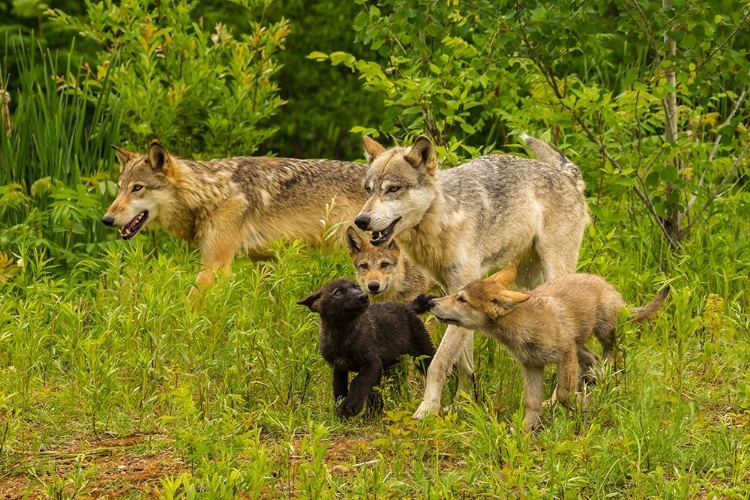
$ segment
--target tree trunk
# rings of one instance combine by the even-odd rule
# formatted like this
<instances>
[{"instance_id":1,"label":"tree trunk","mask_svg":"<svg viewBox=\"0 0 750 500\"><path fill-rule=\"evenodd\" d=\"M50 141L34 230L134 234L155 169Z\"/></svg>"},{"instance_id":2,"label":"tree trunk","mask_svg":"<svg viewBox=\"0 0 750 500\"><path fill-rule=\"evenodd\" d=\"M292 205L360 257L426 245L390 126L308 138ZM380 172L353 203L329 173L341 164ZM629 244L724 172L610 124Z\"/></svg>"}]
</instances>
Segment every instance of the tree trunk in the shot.
<instances>
[{"instance_id":1,"label":"tree trunk","mask_svg":"<svg viewBox=\"0 0 750 500\"><path fill-rule=\"evenodd\" d=\"M669 201L677 193L671 181L666 184L665 194L668 205L663 223L665 228L670 235L672 244L678 244L682 237L680 226L679 201L674 200ZM663 101L665 116L665 141L675 143L678 137L677 120L677 106L676 91L671 89ZM670 63L665 72L665 82L675 90L677 84L674 68L674 59L676 55L676 42L670 38L669 33L664 33L664 39L667 49L666 58ZM674 158L674 165L677 170L678 180L682 175L680 158ZM663 0L663 7L666 11L670 6L670 0Z\"/></svg>"}]
</instances>

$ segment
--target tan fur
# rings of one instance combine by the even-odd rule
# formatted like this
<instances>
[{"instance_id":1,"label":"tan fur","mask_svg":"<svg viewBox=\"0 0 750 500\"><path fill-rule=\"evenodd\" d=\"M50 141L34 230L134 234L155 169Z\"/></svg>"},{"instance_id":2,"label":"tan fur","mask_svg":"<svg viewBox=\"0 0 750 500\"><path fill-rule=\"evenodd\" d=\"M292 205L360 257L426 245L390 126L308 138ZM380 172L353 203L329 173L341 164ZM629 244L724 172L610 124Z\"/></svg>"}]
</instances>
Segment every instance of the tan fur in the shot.
<instances>
[{"instance_id":1,"label":"tan fur","mask_svg":"<svg viewBox=\"0 0 750 500\"><path fill-rule=\"evenodd\" d=\"M6 131L6 135L10 135L11 131L11 123L10 118L9 103L11 99L10 93L1 88L0 89L0 98L2 98L2 116L4 124Z\"/></svg>"},{"instance_id":2,"label":"tan fur","mask_svg":"<svg viewBox=\"0 0 750 500\"><path fill-rule=\"evenodd\" d=\"M593 333L603 345L605 362L611 362L615 341L615 331L622 307L627 305L618 291L601 277L588 274L569 274L548 282L529 292L514 291L508 288L516 276L516 267L511 265L489 278L472 282L451 295L432 301L432 311L439 321L481 331L503 344L515 359L521 363L524 381L525 429L532 430L539 426L542 404L543 369L546 364L557 364L558 378L554 399L567 407L571 406L571 396L580 388L579 353ZM653 300L645 307L633 309L630 319L643 320L653 317L663 304L669 291L668 286L661 289Z\"/></svg>"},{"instance_id":3,"label":"tan fur","mask_svg":"<svg viewBox=\"0 0 750 500\"><path fill-rule=\"evenodd\" d=\"M370 296L371 302L410 302L419 295L435 289L436 283L427 277L413 264L407 258L392 240L389 245L377 246L372 245L354 226L349 226L346 235L348 252L354 266L358 283L361 289Z\"/></svg>"},{"instance_id":4,"label":"tan fur","mask_svg":"<svg viewBox=\"0 0 750 500\"><path fill-rule=\"evenodd\" d=\"M119 183L120 193L105 215L104 222L122 228L145 211L149 211L145 225L159 225L171 235L196 243L201 253L202 269L197 278L199 288L212 281L216 272L229 273L231 263L237 253L256 259L270 257L270 242L277 239L300 240L311 246L322 246L326 227L350 221L363 202L361 188L365 165L327 160L305 160L264 157L238 157L199 162L172 157L159 143L153 142L146 156L118 148L114 148L121 167ZM342 224L340 236L347 226Z\"/></svg>"}]
</instances>

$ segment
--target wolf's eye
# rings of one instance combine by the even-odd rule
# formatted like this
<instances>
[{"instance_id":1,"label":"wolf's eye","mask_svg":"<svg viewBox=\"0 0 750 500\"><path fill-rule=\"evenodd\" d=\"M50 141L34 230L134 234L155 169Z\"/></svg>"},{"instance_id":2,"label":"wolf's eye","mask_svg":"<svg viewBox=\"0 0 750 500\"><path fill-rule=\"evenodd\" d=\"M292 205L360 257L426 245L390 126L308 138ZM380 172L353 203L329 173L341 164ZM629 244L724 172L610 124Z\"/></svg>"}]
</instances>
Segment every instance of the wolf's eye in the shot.
<instances>
[{"instance_id":1,"label":"wolf's eye","mask_svg":"<svg viewBox=\"0 0 750 500\"><path fill-rule=\"evenodd\" d=\"M359 265L360 269L365 270L369 269L368 268L368 264L364 263L363 263Z\"/></svg>"},{"instance_id":2,"label":"wolf's eye","mask_svg":"<svg viewBox=\"0 0 750 500\"><path fill-rule=\"evenodd\" d=\"M372 188L368 185L369 186L365 186L365 190L366 194L370 194L372 190Z\"/></svg>"},{"instance_id":3,"label":"wolf's eye","mask_svg":"<svg viewBox=\"0 0 750 500\"><path fill-rule=\"evenodd\" d=\"M382 262L380 265L381 268L383 269L387 268L390 264L387 262Z\"/></svg>"},{"instance_id":4,"label":"wolf's eye","mask_svg":"<svg viewBox=\"0 0 750 500\"><path fill-rule=\"evenodd\" d=\"M400 190L402 188L399 186L390 186L388 189L388 193L394 193Z\"/></svg>"},{"instance_id":5,"label":"wolf's eye","mask_svg":"<svg viewBox=\"0 0 750 500\"><path fill-rule=\"evenodd\" d=\"M137 192L143 189L144 186L139 184L133 185L132 192Z\"/></svg>"},{"instance_id":6,"label":"wolf's eye","mask_svg":"<svg viewBox=\"0 0 750 500\"><path fill-rule=\"evenodd\" d=\"M466 301L463 296L457 296L457 301L460 303L466 303Z\"/></svg>"},{"instance_id":7,"label":"wolf's eye","mask_svg":"<svg viewBox=\"0 0 750 500\"><path fill-rule=\"evenodd\" d=\"M342 291L340 290L336 290L333 295L336 297L338 297L342 295Z\"/></svg>"}]
</instances>

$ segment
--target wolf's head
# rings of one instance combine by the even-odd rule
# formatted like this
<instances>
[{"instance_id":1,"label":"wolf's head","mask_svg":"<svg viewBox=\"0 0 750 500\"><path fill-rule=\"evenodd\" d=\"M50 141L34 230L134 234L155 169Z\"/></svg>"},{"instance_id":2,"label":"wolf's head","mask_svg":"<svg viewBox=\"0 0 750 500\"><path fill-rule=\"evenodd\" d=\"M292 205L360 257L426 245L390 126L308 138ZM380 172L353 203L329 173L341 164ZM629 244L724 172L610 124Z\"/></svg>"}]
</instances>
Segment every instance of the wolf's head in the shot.
<instances>
[{"instance_id":1,"label":"wolf's head","mask_svg":"<svg viewBox=\"0 0 750 500\"><path fill-rule=\"evenodd\" d=\"M365 311L369 304L368 296L362 292L356 283L347 279L337 279L330 282L311 295L296 303L305 306L313 312L319 313L323 317L336 321L348 320L357 317Z\"/></svg>"},{"instance_id":2,"label":"wolf's head","mask_svg":"<svg viewBox=\"0 0 750 500\"><path fill-rule=\"evenodd\" d=\"M117 158L120 164L119 193L104 216L102 221L105 225L119 227L119 234L121 238L126 240L132 238L144 227L152 221L158 221L159 215L172 200L171 185L167 180L170 172L170 154L155 140L151 144L147 155L142 155L114 146Z\"/></svg>"},{"instance_id":3,"label":"wolf's head","mask_svg":"<svg viewBox=\"0 0 750 500\"><path fill-rule=\"evenodd\" d=\"M438 299L433 299L430 304L432 313L441 322L461 326L469 329L482 330L504 316L512 312L517 305L528 300L529 294L515 291L508 288L516 276L516 269L514 265L510 265L494 275L483 280L477 280L467 285L454 294Z\"/></svg>"},{"instance_id":4,"label":"wolf's head","mask_svg":"<svg viewBox=\"0 0 750 500\"><path fill-rule=\"evenodd\" d=\"M404 263L397 245L391 240L388 244L381 246L374 246L367 239L363 238L354 226L350 226L346 233L346 240L348 252L356 271L358 284L362 290L369 294L374 298L378 296L391 296L397 293L403 282L405 270Z\"/></svg>"},{"instance_id":5,"label":"wolf's head","mask_svg":"<svg viewBox=\"0 0 750 500\"><path fill-rule=\"evenodd\" d=\"M437 163L435 149L430 140L424 136L420 136L410 148L397 147L387 150L381 145L368 137L364 138L365 153L369 163L364 184L367 201L354 221L360 229L372 232L371 243L376 246L384 244L394 237L419 224L436 197L436 179Z\"/></svg>"}]
</instances>

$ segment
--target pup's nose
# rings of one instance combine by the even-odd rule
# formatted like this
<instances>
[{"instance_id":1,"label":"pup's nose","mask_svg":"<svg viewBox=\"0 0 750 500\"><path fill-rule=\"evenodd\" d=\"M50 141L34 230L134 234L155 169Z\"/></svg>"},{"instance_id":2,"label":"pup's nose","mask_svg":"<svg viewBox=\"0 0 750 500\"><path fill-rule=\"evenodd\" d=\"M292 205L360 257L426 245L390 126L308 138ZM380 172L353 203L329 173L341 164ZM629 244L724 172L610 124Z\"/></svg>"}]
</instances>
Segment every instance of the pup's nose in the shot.
<instances>
[{"instance_id":1,"label":"pup's nose","mask_svg":"<svg viewBox=\"0 0 750 500\"><path fill-rule=\"evenodd\" d=\"M366 294L362 293L357 298L359 301L364 303L368 301L368 297Z\"/></svg>"},{"instance_id":2,"label":"pup's nose","mask_svg":"<svg viewBox=\"0 0 750 500\"><path fill-rule=\"evenodd\" d=\"M368 290L371 292L378 292L380 288L380 284L377 282L372 282L368 283Z\"/></svg>"},{"instance_id":3,"label":"pup's nose","mask_svg":"<svg viewBox=\"0 0 750 500\"><path fill-rule=\"evenodd\" d=\"M102 223L106 225L106 226L110 226L110 227L114 225L114 217L106 215L102 218Z\"/></svg>"},{"instance_id":4,"label":"pup's nose","mask_svg":"<svg viewBox=\"0 0 750 500\"><path fill-rule=\"evenodd\" d=\"M371 220L370 216L366 215L360 215L355 219L354 223L355 221L356 226L363 230L367 230L370 224Z\"/></svg>"},{"instance_id":5,"label":"pup's nose","mask_svg":"<svg viewBox=\"0 0 750 500\"><path fill-rule=\"evenodd\" d=\"M436 305L436 302L434 298L429 300L428 305L431 309Z\"/></svg>"}]
</instances>

